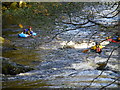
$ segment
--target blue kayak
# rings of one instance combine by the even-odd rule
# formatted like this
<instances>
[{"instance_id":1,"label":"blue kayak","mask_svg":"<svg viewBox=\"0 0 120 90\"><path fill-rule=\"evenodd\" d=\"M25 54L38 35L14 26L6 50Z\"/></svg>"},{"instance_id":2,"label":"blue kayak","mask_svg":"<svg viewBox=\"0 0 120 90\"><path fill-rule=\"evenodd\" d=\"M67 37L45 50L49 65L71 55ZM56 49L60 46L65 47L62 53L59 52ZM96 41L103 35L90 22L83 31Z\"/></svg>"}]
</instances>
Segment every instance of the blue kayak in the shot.
<instances>
[{"instance_id":1,"label":"blue kayak","mask_svg":"<svg viewBox=\"0 0 120 90\"><path fill-rule=\"evenodd\" d=\"M17 35L20 37L29 37L31 35L25 34L23 32ZM32 34L32 36L36 36L37 35L34 31Z\"/></svg>"}]
</instances>

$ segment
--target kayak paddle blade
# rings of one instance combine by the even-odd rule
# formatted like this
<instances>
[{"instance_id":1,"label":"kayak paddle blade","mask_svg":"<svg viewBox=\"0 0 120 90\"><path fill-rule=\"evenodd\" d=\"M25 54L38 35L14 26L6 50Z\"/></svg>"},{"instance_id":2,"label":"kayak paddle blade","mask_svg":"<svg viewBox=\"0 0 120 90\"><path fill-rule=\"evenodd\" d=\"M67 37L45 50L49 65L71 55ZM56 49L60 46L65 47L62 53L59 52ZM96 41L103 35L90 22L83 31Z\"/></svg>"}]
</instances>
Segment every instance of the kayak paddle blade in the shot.
<instances>
[{"instance_id":1,"label":"kayak paddle blade","mask_svg":"<svg viewBox=\"0 0 120 90\"><path fill-rule=\"evenodd\" d=\"M23 28L23 25L21 24L18 25L20 26L18 27Z\"/></svg>"},{"instance_id":2,"label":"kayak paddle blade","mask_svg":"<svg viewBox=\"0 0 120 90\"><path fill-rule=\"evenodd\" d=\"M84 50L81 52L86 53L90 50L88 49Z\"/></svg>"}]
</instances>

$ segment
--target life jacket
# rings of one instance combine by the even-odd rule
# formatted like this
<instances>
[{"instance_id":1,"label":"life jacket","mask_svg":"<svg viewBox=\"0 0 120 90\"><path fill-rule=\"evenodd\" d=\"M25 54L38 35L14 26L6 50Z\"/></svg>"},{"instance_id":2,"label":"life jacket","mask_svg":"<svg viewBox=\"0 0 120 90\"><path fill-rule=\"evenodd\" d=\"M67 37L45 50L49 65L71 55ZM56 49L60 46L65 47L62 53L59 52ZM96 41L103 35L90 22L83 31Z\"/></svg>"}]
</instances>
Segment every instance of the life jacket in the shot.
<instances>
[{"instance_id":1,"label":"life jacket","mask_svg":"<svg viewBox=\"0 0 120 90\"><path fill-rule=\"evenodd\" d=\"M97 47L96 50L96 52L101 52L101 48L99 47Z\"/></svg>"},{"instance_id":2,"label":"life jacket","mask_svg":"<svg viewBox=\"0 0 120 90\"><path fill-rule=\"evenodd\" d=\"M92 47L91 48L91 49L96 50L98 46L100 49L104 48L100 45L96 45Z\"/></svg>"},{"instance_id":3,"label":"life jacket","mask_svg":"<svg viewBox=\"0 0 120 90\"><path fill-rule=\"evenodd\" d=\"M100 45L96 45L91 48L91 49L95 51L97 53L101 52L103 47Z\"/></svg>"},{"instance_id":4,"label":"life jacket","mask_svg":"<svg viewBox=\"0 0 120 90\"><path fill-rule=\"evenodd\" d=\"M29 31L27 30L29 29L24 29L25 32Z\"/></svg>"},{"instance_id":5,"label":"life jacket","mask_svg":"<svg viewBox=\"0 0 120 90\"><path fill-rule=\"evenodd\" d=\"M24 29L24 33L27 34L33 34L33 31L31 31L28 29Z\"/></svg>"},{"instance_id":6,"label":"life jacket","mask_svg":"<svg viewBox=\"0 0 120 90\"><path fill-rule=\"evenodd\" d=\"M30 34L33 34L33 31L30 31Z\"/></svg>"},{"instance_id":7,"label":"life jacket","mask_svg":"<svg viewBox=\"0 0 120 90\"><path fill-rule=\"evenodd\" d=\"M29 30L28 29L24 29L23 33L24 32L26 34L27 34Z\"/></svg>"}]
</instances>

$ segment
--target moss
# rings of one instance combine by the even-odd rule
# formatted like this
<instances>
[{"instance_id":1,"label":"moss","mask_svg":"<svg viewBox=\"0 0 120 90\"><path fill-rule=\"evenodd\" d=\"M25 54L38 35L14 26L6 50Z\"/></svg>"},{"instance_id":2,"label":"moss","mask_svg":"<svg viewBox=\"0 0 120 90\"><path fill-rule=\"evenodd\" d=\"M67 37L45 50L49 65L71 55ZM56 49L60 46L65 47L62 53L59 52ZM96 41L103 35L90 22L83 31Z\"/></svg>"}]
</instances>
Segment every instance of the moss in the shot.
<instances>
[{"instance_id":1,"label":"moss","mask_svg":"<svg viewBox=\"0 0 120 90\"><path fill-rule=\"evenodd\" d=\"M4 39L5 40L3 37L0 37L0 43L4 43Z\"/></svg>"}]
</instances>

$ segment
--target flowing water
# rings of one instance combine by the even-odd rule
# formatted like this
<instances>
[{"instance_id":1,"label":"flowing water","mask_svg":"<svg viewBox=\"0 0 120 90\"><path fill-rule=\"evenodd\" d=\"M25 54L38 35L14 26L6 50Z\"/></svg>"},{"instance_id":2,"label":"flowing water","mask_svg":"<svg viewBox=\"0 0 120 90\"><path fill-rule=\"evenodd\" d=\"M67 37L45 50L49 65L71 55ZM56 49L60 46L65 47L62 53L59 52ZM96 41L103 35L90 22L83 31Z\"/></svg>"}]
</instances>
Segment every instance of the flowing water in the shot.
<instances>
[{"instance_id":1,"label":"flowing water","mask_svg":"<svg viewBox=\"0 0 120 90\"><path fill-rule=\"evenodd\" d=\"M7 39L10 39L17 48L17 50L12 50L5 52L3 52L3 57L11 58L10 59L10 60L20 64L26 65L37 68L38 69L29 72L23 73L13 76L3 76L3 88L10 88L8 87L17 88L28 88L26 87L33 88L41 88L45 87L52 88L58 88L69 87L67 88L74 87L80 87L78 88L84 87L87 85L89 85L92 80L99 75L100 75L92 84L91 87L101 87L113 82L116 77L119 77L119 74L112 71L118 71L118 66L119 54L118 50L115 50L109 61L108 65L109 69L104 71L101 76L100 73L103 71L96 69L97 65L96 63L106 61L109 56L112 49L113 48L119 46L116 44L110 44L106 41L101 44L105 47L100 55L93 52L83 53L82 51L89 47L93 46L94 45L94 41L98 39L97 37L101 34L101 40L103 36L104 37L105 32L99 32L99 34L94 35L94 38L90 40L89 46L87 42L90 37L90 36L87 35L92 35L92 31L83 29L80 30L69 31L64 33L63 33L51 42L40 45L33 48L34 43L36 43L36 40L40 40L37 42L43 41L39 38L41 37L33 38L18 38L16 33L17 31L12 32L12 34L5 37L10 37ZM118 83L116 82L112 84L108 87L118 87ZM9 30L8 29L5 33L8 31L9 32L11 31ZM75 37L73 38L71 40L71 37Z\"/></svg>"},{"instance_id":2,"label":"flowing water","mask_svg":"<svg viewBox=\"0 0 120 90\"><path fill-rule=\"evenodd\" d=\"M90 87L96 87L96 88L105 86L113 82L114 82L114 83L108 86L108 87L112 88L120 86L117 80L115 83L114 80L119 77L119 69L118 65L120 64L119 61L119 49L113 51L112 55L109 60L107 64L107 70L97 70L98 64L96 63L101 63L107 61L109 56L110 55L112 50L120 44L115 43L111 43L107 41L105 41L101 43L104 47L102 53L100 54L88 51L87 53L83 53L82 51L92 46L94 46L96 41L102 41L106 37L106 33L109 34L112 32L101 32L99 28L95 26L87 28L82 28L65 32L60 34L56 38L51 41L49 41L50 37L50 33L48 34L44 34L44 30L39 30L38 28L32 29L41 36L39 36L35 38L30 37L28 38L18 38L17 34L21 32L21 29L15 27L17 26L13 25L9 25L9 27L6 27L3 31L3 37L4 37L10 40L13 46L14 45L17 49L15 50L11 50L3 51L3 57L9 58L11 62L12 61L20 64L27 65L36 69L25 73L21 73L13 76L11 75L6 75L8 76L3 75L3 79L2 83L3 88L73 88L83 88L88 85L90 85ZM91 81L95 78L94 82ZM93 33L97 34L93 35ZM93 36L91 39L92 34ZM97 78L95 77L100 76Z\"/></svg>"}]
</instances>

